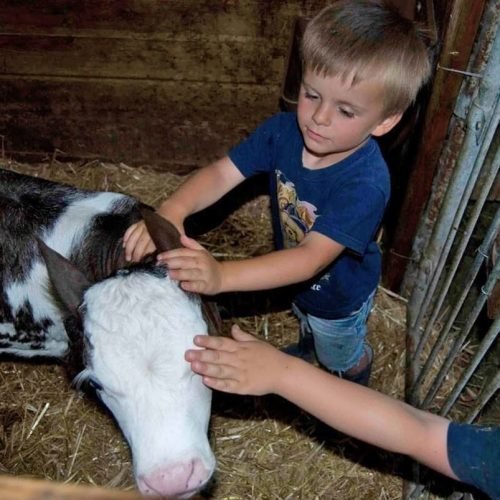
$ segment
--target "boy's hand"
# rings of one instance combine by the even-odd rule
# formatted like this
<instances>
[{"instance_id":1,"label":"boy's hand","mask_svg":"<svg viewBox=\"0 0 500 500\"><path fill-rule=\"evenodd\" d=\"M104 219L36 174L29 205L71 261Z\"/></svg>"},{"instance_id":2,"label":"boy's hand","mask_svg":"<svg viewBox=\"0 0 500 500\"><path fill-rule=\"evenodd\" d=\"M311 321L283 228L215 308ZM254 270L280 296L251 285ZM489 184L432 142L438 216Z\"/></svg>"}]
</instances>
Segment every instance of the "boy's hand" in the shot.
<instances>
[{"instance_id":1,"label":"boy's hand","mask_svg":"<svg viewBox=\"0 0 500 500\"><path fill-rule=\"evenodd\" d=\"M242 331L237 325L233 325L231 333L234 339L210 336L195 336L194 344L205 349L191 349L186 351L185 358L190 363L193 371L203 376L203 382L209 387L225 392L250 395L261 395L273 392L274 384L281 370L286 368L288 356L267 343L259 340L255 337Z\"/></svg>"},{"instance_id":2,"label":"boy's hand","mask_svg":"<svg viewBox=\"0 0 500 500\"><path fill-rule=\"evenodd\" d=\"M140 262L144 256L154 252L156 247L147 230L145 223L142 220L130 226L126 231L123 238L123 246L125 250L125 257L127 261ZM177 220L175 217L171 217L170 213L160 207L157 213L170 222L176 227L181 234L184 232L182 219Z\"/></svg>"},{"instance_id":3,"label":"boy's hand","mask_svg":"<svg viewBox=\"0 0 500 500\"><path fill-rule=\"evenodd\" d=\"M169 274L173 279L178 280L184 290L197 293L209 295L215 295L221 291L222 277L222 266L213 256L198 243L185 235L181 235L181 242L185 248L181 248L158 254L157 258L158 262L167 266L169 270Z\"/></svg>"},{"instance_id":4,"label":"boy's hand","mask_svg":"<svg viewBox=\"0 0 500 500\"><path fill-rule=\"evenodd\" d=\"M143 221L139 221L128 228L124 235L123 242L123 246L125 250L125 257L127 261L139 262L145 255L153 252L156 248L149 234Z\"/></svg>"}]
</instances>

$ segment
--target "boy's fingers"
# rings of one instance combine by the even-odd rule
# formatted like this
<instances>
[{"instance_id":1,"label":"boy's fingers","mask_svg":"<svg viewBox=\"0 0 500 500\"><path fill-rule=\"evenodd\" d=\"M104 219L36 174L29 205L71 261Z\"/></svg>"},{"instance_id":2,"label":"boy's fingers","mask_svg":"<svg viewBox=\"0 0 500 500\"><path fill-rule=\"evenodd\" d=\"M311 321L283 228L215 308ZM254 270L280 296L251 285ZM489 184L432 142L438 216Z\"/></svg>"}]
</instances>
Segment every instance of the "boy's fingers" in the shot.
<instances>
[{"instance_id":1,"label":"boy's fingers","mask_svg":"<svg viewBox=\"0 0 500 500\"><path fill-rule=\"evenodd\" d=\"M138 235L137 236L138 229L136 225L133 225L128 228L124 234L123 238L123 242L124 246L132 243L137 239Z\"/></svg>"},{"instance_id":2,"label":"boy's fingers","mask_svg":"<svg viewBox=\"0 0 500 500\"><path fill-rule=\"evenodd\" d=\"M128 227L124 234L123 239L124 243L127 243L131 238L132 237L136 240L142 233L142 229L146 226L140 221Z\"/></svg>"},{"instance_id":3,"label":"boy's fingers","mask_svg":"<svg viewBox=\"0 0 500 500\"><path fill-rule=\"evenodd\" d=\"M132 258L136 243L137 239L137 235L135 233L131 233L126 243L125 248L125 257L127 261L130 261Z\"/></svg>"},{"instance_id":4,"label":"boy's fingers","mask_svg":"<svg viewBox=\"0 0 500 500\"><path fill-rule=\"evenodd\" d=\"M240 341L253 341L257 340L256 337L244 331L236 324L232 326L231 330L231 334L235 340Z\"/></svg>"},{"instance_id":5,"label":"boy's fingers","mask_svg":"<svg viewBox=\"0 0 500 500\"><path fill-rule=\"evenodd\" d=\"M183 281L179 279L174 276L172 276L173 278L179 280L177 281L181 281L180 285L183 290L189 292L195 293L202 294L206 293L205 287L203 282L197 281Z\"/></svg>"},{"instance_id":6,"label":"boy's fingers","mask_svg":"<svg viewBox=\"0 0 500 500\"><path fill-rule=\"evenodd\" d=\"M200 251L184 248L180 248L171 250L157 254L157 260L168 263L169 266L172 267L176 265L180 267L195 267L199 266L200 258Z\"/></svg>"},{"instance_id":7,"label":"boy's fingers","mask_svg":"<svg viewBox=\"0 0 500 500\"><path fill-rule=\"evenodd\" d=\"M171 269L176 269L180 270L180 269L188 271L189 270L197 270L195 259L189 257L181 256L177 257L175 256L170 256L167 258L161 258L158 255L157 261L166 264Z\"/></svg>"},{"instance_id":8,"label":"boy's fingers","mask_svg":"<svg viewBox=\"0 0 500 500\"><path fill-rule=\"evenodd\" d=\"M196 361L191 362L191 369L197 374L215 379L223 380L227 381L231 380L236 382L238 373L236 369L228 365L216 364L205 362L194 360Z\"/></svg>"},{"instance_id":9,"label":"boy's fingers","mask_svg":"<svg viewBox=\"0 0 500 500\"><path fill-rule=\"evenodd\" d=\"M181 243L187 248L195 250L204 250L203 246L200 244L195 240L191 238L190 238L184 234L182 234L181 237Z\"/></svg>"},{"instance_id":10,"label":"boy's fingers","mask_svg":"<svg viewBox=\"0 0 500 500\"><path fill-rule=\"evenodd\" d=\"M185 359L191 362L212 363L222 363L220 353L219 351L209 350L188 350L185 354Z\"/></svg>"},{"instance_id":11,"label":"boy's fingers","mask_svg":"<svg viewBox=\"0 0 500 500\"><path fill-rule=\"evenodd\" d=\"M217 342L219 341L220 337L212 337L208 335L196 335L194 338L194 344L200 347L211 348L216 348L217 346ZM219 345L220 347L220 342Z\"/></svg>"},{"instance_id":12,"label":"boy's fingers","mask_svg":"<svg viewBox=\"0 0 500 500\"><path fill-rule=\"evenodd\" d=\"M125 232L123 237L123 241L124 245L126 244L130 236L133 232L135 230L136 224L132 224L134 225L129 226Z\"/></svg>"},{"instance_id":13,"label":"boy's fingers","mask_svg":"<svg viewBox=\"0 0 500 500\"><path fill-rule=\"evenodd\" d=\"M203 382L207 387L223 392L234 393L238 393L237 386L236 382L230 380L214 378L207 376L203 376Z\"/></svg>"},{"instance_id":14,"label":"boy's fingers","mask_svg":"<svg viewBox=\"0 0 500 500\"><path fill-rule=\"evenodd\" d=\"M237 349L237 344L232 340L228 338L219 336L200 335L196 335L194 338L195 345L209 349L224 351L233 352Z\"/></svg>"},{"instance_id":15,"label":"boy's fingers","mask_svg":"<svg viewBox=\"0 0 500 500\"><path fill-rule=\"evenodd\" d=\"M149 245L150 247L151 241L148 235L144 234L143 234L141 238L137 241L132 255L133 259L133 260L137 262L141 260L143 256L147 253L147 252Z\"/></svg>"},{"instance_id":16,"label":"boy's fingers","mask_svg":"<svg viewBox=\"0 0 500 500\"><path fill-rule=\"evenodd\" d=\"M129 234L126 243L124 239L125 252L125 256L127 261L133 260L138 261L144 255L143 250L144 246L151 242L149 235L145 229L145 227L137 224Z\"/></svg>"}]
</instances>

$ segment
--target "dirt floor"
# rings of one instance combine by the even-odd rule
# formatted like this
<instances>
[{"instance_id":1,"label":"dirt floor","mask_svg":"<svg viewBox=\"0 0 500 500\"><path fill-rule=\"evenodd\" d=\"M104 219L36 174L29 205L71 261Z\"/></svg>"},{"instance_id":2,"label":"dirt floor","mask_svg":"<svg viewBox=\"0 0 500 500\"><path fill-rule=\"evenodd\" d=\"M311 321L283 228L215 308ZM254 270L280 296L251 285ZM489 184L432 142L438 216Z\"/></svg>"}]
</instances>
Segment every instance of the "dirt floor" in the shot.
<instances>
[{"instance_id":1,"label":"dirt floor","mask_svg":"<svg viewBox=\"0 0 500 500\"><path fill-rule=\"evenodd\" d=\"M328 429L292 405L276 397L253 398L219 394L214 394L210 436L218 463L215 478L205 498L232 500L247 499L396 499L402 496L402 477L406 474L406 462L400 457L378 450ZM74 390L62 367L55 363L6 360L0 364L0 473L22 476L133 489L134 485L128 447L107 411L87 396ZM53 159L37 165L28 165L4 160L0 166L92 189L118 191L131 194L152 205L156 205L181 182L182 178L149 169L93 162L88 164L63 163ZM405 301L380 287L369 322L370 340L376 353L371 387L400 399L403 390L405 319ZM220 258L245 257L268 251L272 246L267 197L260 195L239 207L219 226L199 237L200 241ZM270 294L249 294L222 298L221 304L225 313L224 327L226 334L233 322L277 346L282 346L296 339L298 325L286 302Z\"/></svg>"}]
</instances>

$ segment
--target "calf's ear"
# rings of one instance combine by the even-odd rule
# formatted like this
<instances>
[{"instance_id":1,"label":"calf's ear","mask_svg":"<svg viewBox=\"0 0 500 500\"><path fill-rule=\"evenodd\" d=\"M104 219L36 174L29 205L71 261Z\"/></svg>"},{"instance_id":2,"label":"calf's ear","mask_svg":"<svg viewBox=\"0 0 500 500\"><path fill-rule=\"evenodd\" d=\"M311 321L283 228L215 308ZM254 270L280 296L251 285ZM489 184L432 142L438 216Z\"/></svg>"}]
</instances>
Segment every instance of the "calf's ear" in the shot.
<instances>
[{"instance_id":1,"label":"calf's ear","mask_svg":"<svg viewBox=\"0 0 500 500\"><path fill-rule=\"evenodd\" d=\"M74 316L79 316L78 308L82 301L84 292L91 284L84 274L72 263L68 259L49 247L41 240L37 238L38 247L47 267L49 277L60 301L69 313Z\"/></svg>"},{"instance_id":2,"label":"calf's ear","mask_svg":"<svg viewBox=\"0 0 500 500\"><path fill-rule=\"evenodd\" d=\"M183 246L180 241L180 233L174 225L164 218L155 212L149 209L141 208L141 215L142 215L147 229L159 253L162 252L182 247Z\"/></svg>"},{"instance_id":3,"label":"calf's ear","mask_svg":"<svg viewBox=\"0 0 500 500\"><path fill-rule=\"evenodd\" d=\"M152 210L145 208L141 208L140 210L149 233L158 251L161 252L183 247L180 241L180 233L174 225L164 218ZM216 303L202 300L202 310L204 318L207 324L208 330L211 335L219 335L222 330L222 321Z\"/></svg>"}]
</instances>

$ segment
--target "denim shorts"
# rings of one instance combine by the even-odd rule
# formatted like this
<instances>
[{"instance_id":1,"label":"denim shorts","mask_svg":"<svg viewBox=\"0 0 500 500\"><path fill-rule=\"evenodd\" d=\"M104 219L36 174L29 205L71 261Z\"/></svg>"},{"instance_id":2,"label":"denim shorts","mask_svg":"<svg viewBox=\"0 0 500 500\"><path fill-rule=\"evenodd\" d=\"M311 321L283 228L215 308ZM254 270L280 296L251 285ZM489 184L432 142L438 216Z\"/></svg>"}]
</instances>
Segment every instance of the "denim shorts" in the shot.
<instances>
[{"instance_id":1,"label":"denim shorts","mask_svg":"<svg viewBox=\"0 0 500 500\"><path fill-rule=\"evenodd\" d=\"M324 367L333 372L342 372L357 365L364 353L364 348L367 331L367 320L373 306L374 297L376 290L374 290L360 308L346 317L339 319L329 319L319 318L300 310L297 306L293 305L293 310L301 322L301 335L312 335L317 359Z\"/></svg>"}]
</instances>

